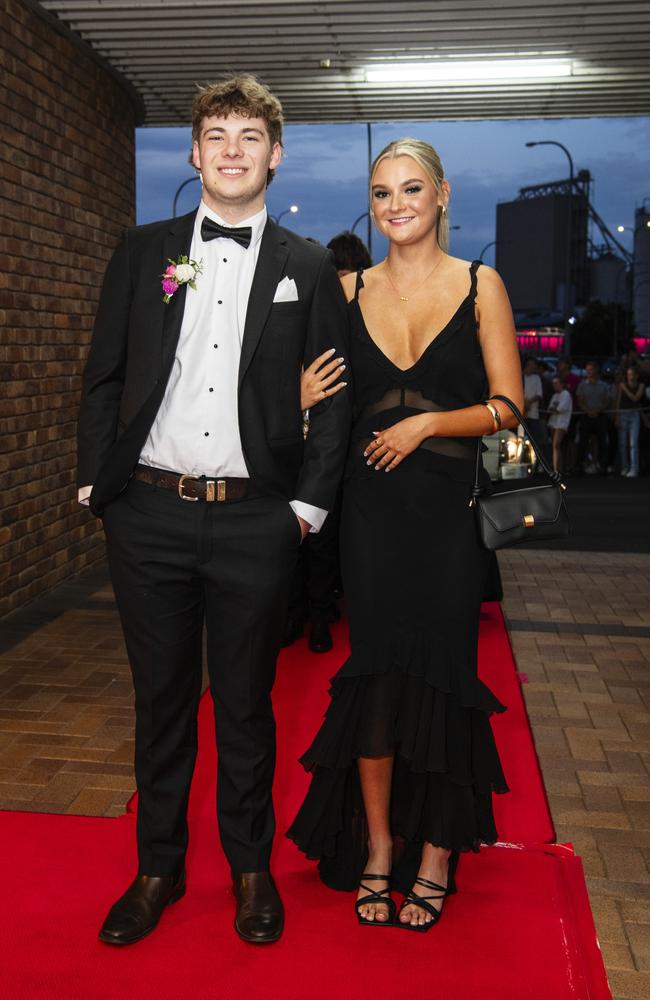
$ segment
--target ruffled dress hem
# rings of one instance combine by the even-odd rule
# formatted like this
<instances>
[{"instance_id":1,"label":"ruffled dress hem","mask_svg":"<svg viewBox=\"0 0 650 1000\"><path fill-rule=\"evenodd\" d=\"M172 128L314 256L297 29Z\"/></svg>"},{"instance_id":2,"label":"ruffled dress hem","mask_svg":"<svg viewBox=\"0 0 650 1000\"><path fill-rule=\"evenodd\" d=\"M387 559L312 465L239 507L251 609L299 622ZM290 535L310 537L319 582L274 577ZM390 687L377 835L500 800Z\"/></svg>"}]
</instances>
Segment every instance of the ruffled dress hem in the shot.
<instances>
[{"instance_id":1,"label":"ruffled dress hem","mask_svg":"<svg viewBox=\"0 0 650 1000\"><path fill-rule=\"evenodd\" d=\"M300 762L312 776L307 795L287 835L309 859L318 860L321 879L332 888L347 891L355 888L366 864L368 833L357 763L358 759L394 756L390 819L394 842L393 880L395 887L407 892L417 872L423 842L458 851L478 851L481 845L496 843L497 835L492 808L492 794L508 792L488 716L506 709L486 686L477 681L473 692L477 705L466 705L460 692L441 690L422 676L424 671L403 662L378 673L359 672L351 657L332 681L330 705L321 728Z\"/></svg>"}]
</instances>

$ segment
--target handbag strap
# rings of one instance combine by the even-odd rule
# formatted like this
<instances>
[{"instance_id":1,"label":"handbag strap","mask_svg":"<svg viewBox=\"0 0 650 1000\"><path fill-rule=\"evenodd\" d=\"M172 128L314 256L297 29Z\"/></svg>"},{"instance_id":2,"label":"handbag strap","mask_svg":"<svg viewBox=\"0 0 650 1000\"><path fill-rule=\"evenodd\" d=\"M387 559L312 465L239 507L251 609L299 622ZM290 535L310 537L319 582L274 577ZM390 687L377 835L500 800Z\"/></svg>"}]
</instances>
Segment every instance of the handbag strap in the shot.
<instances>
[{"instance_id":1,"label":"handbag strap","mask_svg":"<svg viewBox=\"0 0 650 1000\"><path fill-rule=\"evenodd\" d=\"M543 455L539 446L531 434L526 421L519 409L508 397L494 393L490 398L501 401L507 405L524 429L526 435L532 446L540 466L554 484L559 485L562 489L566 488L559 473L552 468ZM477 446L474 484L472 488L472 498L477 497L483 492L480 483L480 475L481 439L479 438Z\"/></svg>"}]
</instances>

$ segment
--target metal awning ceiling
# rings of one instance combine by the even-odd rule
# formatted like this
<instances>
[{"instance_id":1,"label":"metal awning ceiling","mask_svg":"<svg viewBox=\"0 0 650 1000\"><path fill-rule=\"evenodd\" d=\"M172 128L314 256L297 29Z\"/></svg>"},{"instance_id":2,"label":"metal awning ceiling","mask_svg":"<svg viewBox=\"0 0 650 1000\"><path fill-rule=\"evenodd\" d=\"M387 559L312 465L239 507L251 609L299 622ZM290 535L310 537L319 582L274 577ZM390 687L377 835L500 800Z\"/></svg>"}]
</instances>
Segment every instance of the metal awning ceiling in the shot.
<instances>
[{"instance_id":1,"label":"metal awning ceiling","mask_svg":"<svg viewBox=\"0 0 650 1000\"><path fill-rule=\"evenodd\" d=\"M187 125L195 86L234 72L256 72L282 100L288 122L306 122L553 117L650 114L650 4L647 0L545 3L507 0L396 0L294 0L219 2L212 0L42 0L40 4L88 42L140 92L146 107L146 125ZM559 78L406 84L369 83L365 71L376 64L541 58L570 61L570 75Z\"/></svg>"}]
</instances>

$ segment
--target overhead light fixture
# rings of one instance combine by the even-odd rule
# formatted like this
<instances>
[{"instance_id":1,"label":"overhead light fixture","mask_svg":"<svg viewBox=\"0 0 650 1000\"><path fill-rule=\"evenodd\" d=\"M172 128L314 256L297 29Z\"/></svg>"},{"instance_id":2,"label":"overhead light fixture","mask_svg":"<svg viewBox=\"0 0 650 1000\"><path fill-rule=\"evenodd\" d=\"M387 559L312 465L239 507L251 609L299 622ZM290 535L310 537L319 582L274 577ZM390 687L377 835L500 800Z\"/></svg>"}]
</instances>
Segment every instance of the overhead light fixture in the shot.
<instances>
[{"instance_id":1,"label":"overhead light fixture","mask_svg":"<svg viewBox=\"0 0 650 1000\"><path fill-rule=\"evenodd\" d=\"M571 75L572 65L568 61L553 59L532 59L518 60L505 60L441 61L432 62L379 64L365 69L366 81L372 83L393 83L398 84L478 81L551 78Z\"/></svg>"}]
</instances>

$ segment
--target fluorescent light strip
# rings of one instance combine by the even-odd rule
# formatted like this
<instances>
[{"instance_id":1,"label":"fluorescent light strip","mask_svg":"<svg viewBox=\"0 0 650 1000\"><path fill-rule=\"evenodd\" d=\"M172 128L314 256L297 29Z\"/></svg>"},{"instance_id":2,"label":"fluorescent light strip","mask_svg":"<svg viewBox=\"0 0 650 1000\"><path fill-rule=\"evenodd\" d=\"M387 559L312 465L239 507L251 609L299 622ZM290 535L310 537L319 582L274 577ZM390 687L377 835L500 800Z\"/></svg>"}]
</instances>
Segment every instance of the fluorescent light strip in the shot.
<instances>
[{"instance_id":1,"label":"fluorescent light strip","mask_svg":"<svg viewBox=\"0 0 650 1000\"><path fill-rule=\"evenodd\" d=\"M447 61L443 62L376 65L365 70L366 81L372 83L393 83L397 84L412 83L461 82L473 80L493 80L534 79L569 76L572 71L571 63L566 61L534 59L521 60Z\"/></svg>"}]
</instances>

